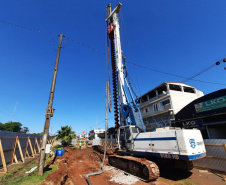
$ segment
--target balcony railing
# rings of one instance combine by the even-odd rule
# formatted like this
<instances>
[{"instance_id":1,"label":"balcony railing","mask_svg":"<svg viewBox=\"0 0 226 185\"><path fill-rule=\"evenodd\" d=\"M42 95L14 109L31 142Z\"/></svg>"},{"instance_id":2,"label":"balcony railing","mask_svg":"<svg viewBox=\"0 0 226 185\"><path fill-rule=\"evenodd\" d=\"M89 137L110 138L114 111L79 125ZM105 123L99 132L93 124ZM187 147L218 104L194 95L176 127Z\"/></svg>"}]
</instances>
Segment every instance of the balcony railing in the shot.
<instances>
[{"instance_id":1,"label":"balcony railing","mask_svg":"<svg viewBox=\"0 0 226 185\"><path fill-rule=\"evenodd\" d=\"M163 106L159 106L158 108L158 111L153 111L153 107L150 107L148 112L144 112L144 110L143 108L141 112L142 116L143 117L147 117L158 114L162 112L164 112L172 109L172 107L170 103Z\"/></svg>"},{"instance_id":2,"label":"balcony railing","mask_svg":"<svg viewBox=\"0 0 226 185\"><path fill-rule=\"evenodd\" d=\"M156 96L150 99L149 100L142 103L140 103L139 107L142 107L147 105L159 99L168 95L170 94L167 92L165 93L163 93Z\"/></svg>"}]
</instances>

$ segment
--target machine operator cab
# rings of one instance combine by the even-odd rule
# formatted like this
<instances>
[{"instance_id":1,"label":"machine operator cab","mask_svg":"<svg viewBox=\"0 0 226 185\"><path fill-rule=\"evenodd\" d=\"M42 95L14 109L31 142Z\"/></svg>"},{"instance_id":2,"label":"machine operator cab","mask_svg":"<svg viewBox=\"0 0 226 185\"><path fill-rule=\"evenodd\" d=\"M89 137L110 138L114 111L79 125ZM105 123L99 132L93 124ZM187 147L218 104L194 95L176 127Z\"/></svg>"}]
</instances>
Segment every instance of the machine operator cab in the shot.
<instances>
[{"instance_id":1,"label":"machine operator cab","mask_svg":"<svg viewBox=\"0 0 226 185\"><path fill-rule=\"evenodd\" d=\"M143 131L139 128L140 127L128 125L126 126L121 126L118 130L118 138L119 148L120 150L129 151L133 150L134 146L134 139L136 136L138 134Z\"/></svg>"}]
</instances>

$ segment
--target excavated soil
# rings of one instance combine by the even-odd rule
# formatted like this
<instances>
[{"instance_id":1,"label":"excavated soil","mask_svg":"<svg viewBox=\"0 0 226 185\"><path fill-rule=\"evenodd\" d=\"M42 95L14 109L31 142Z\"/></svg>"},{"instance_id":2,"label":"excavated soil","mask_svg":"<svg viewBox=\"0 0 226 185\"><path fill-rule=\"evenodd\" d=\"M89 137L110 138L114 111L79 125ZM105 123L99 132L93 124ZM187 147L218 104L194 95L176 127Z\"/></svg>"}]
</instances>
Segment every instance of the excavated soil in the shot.
<instances>
[{"instance_id":1,"label":"excavated soil","mask_svg":"<svg viewBox=\"0 0 226 185\"><path fill-rule=\"evenodd\" d=\"M58 165L59 169L48 176L44 182L40 185L59 185L63 184L68 185L86 185L87 183L85 179L86 174L92 173L100 171L100 166L103 156L103 155L89 148L85 148L81 150L76 149L67 147L65 150L65 154L61 157L56 157L56 159L48 163L50 164L53 163ZM89 177L90 182L94 185L108 185L123 184L127 184L122 182L127 182L131 184L139 185L148 184L141 181L134 177L129 177L121 171L114 169L107 164L107 158L105 161L105 170L103 174ZM126 181L126 178L131 178ZM166 184L164 183L156 183L159 184ZM151 184L157 184L152 182Z\"/></svg>"},{"instance_id":2,"label":"excavated soil","mask_svg":"<svg viewBox=\"0 0 226 185\"><path fill-rule=\"evenodd\" d=\"M100 166L103 156L103 155L89 148L84 148L80 150L68 147L65 150L65 154L61 157L57 157L52 161L48 164L58 164L59 169L48 176L42 185L86 185L87 183L85 179L86 174L97 172L101 171ZM141 181L135 177L127 174L108 165L106 157L104 169L106 170L100 175L88 177L92 185L111 185L122 184L145 185L177 185L181 184L177 181L185 179L188 181L193 182L198 185L207 184L205 185L225 184L225 182L219 177L215 175L211 175L201 174L195 169L188 173L187 174L170 171L162 169L161 172L161 177L157 180L153 182L148 182L148 183ZM187 183L182 183L183 184Z\"/></svg>"},{"instance_id":3,"label":"excavated soil","mask_svg":"<svg viewBox=\"0 0 226 185\"><path fill-rule=\"evenodd\" d=\"M95 172L100 171L101 155L91 149L87 148L81 149L83 150L74 149L67 147L69 148L65 148L65 154L61 157L56 157L55 161L53 161L53 163L58 165L59 169L47 177L46 181L41 184L44 185L49 185L64 184L68 185L75 184L87 184L85 179L85 175L91 173ZM90 177L90 181L91 181L93 185L104 184L115 184L107 181L110 179L106 177L108 177L108 176L104 174L104 175L94 177ZM104 178L102 177L105 176Z\"/></svg>"}]
</instances>

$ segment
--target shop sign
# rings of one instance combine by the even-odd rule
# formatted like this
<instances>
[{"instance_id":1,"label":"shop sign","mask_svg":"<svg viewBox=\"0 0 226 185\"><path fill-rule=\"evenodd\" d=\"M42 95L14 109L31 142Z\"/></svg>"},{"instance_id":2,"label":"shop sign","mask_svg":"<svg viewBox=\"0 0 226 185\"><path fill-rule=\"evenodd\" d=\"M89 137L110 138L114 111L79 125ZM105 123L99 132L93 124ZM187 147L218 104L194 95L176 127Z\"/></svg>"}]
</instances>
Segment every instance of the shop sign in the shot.
<instances>
[{"instance_id":1,"label":"shop sign","mask_svg":"<svg viewBox=\"0 0 226 185\"><path fill-rule=\"evenodd\" d=\"M188 121L182 122L183 128L198 128L202 127L203 121L201 120L191 120L193 121Z\"/></svg>"},{"instance_id":2,"label":"shop sign","mask_svg":"<svg viewBox=\"0 0 226 185\"><path fill-rule=\"evenodd\" d=\"M221 96L223 97L220 97L213 99L203 102L199 103L194 105L197 113L200 112L202 112L211 110L220 108L225 107L226 107L226 96Z\"/></svg>"}]
</instances>

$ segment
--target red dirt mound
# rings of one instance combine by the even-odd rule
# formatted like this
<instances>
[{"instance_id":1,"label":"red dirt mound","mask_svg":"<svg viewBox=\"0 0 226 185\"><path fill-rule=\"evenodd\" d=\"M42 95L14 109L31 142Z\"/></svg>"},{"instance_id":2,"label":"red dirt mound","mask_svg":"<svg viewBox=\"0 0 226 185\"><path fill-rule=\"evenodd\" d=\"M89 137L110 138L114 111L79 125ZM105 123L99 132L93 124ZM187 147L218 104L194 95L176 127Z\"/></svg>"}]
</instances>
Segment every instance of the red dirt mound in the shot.
<instances>
[{"instance_id":1,"label":"red dirt mound","mask_svg":"<svg viewBox=\"0 0 226 185\"><path fill-rule=\"evenodd\" d=\"M85 148L81 150L75 149L73 149L68 147L66 148L65 149L65 154L61 157L56 157L54 164L58 164L59 168L59 169L48 176L45 182L42 183L42 185L49 185L64 184L69 185L74 184L83 185L87 184L85 179L85 175L91 173L101 171L100 169L101 159L102 156L98 153L92 150L93 149ZM106 171L105 173L97 176L93 176L89 178L92 184L93 185L101 185L99 184L110 185L115 184L115 183L108 181L110 180L110 176Z\"/></svg>"}]
</instances>

